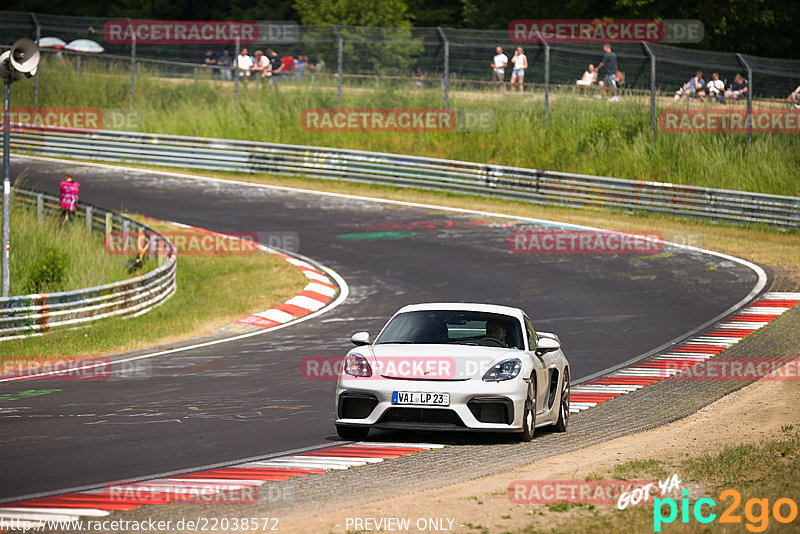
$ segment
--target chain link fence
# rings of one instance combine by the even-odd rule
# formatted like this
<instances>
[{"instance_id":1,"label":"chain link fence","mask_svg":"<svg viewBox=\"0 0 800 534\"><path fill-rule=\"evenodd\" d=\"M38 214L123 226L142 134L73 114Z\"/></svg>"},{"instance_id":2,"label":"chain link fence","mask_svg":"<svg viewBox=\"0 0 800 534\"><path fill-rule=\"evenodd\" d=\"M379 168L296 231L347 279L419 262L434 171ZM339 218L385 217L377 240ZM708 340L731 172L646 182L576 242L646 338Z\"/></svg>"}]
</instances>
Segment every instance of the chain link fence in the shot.
<instances>
[{"instance_id":1,"label":"chain link fence","mask_svg":"<svg viewBox=\"0 0 800 534\"><path fill-rule=\"evenodd\" d=\"M583 88L576 84L591 64L597 66L604 56L600 45L536 42L523 44L512 42L507 31L434 28L390 28L339 26L294 26L289 39L283 34L273 39L268 31L255 42L218 44L115 44L104 41L105 19L0 11L0 43L6 47L23 36L36 40L56 37L68 43L78 38L98 41L105 51L93 54L66 49L43 48L43 63L53 62L59 68L73 68L78 72L130 74L130 100L135 99L136 83L144 77L231 81L236 85L235 97L238 101L240 83L267 83L336 91L338 105L342 105L342 91L399 90L418 91L440 96L443 107L451 107L453 98L481 98L481 94L520 90L510 86L513 51L521 45L528 61L523 89L537 105L541 105L546 119L551 99L605 98L612 95L595 83ZM651 125L655 131L657 99L663 105L672 105L674 93L701 69L707 82L715 71L728 87L739 72L750 84L746 106L751 109L753 97L766 107L786 106L787 95L800 85L800 60L768 58L731 53L710 52L652 43L622 43L611 45L618 58L620 99L641 104L650 100ZM237 77L225 58L235 58L246 47L248 55L273 50L290 68L263 81L259 76ZM510 59L500 82L493 79L492 59L498 46ZM699 99L686 98L679 106L697 106ZM273 23L260 21L258 26L264 28ZM745 98L737 104L745 106Z\"/></svg>"}]
</instances>

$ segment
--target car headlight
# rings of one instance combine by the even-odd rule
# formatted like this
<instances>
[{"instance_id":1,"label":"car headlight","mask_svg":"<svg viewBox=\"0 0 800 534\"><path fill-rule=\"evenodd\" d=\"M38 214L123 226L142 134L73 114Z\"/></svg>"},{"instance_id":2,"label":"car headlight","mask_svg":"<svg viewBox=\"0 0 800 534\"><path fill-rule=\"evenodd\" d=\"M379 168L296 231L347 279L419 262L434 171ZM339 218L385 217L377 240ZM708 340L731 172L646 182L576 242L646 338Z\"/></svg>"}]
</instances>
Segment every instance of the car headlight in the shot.
<instances>
[{"instance_id":1,"label":"car headlight","mask_svg":"<svg viewBox=\"0 0 800 534\"><path fill-rule=\"evenodd\" d=\"M369 362L362 356L358 354L348 354L345 359L344 370L346 374L358 377L368 377L372 376L372 371Z\"/></svg>"},{"instance_id":2,"label":"car headlight","mask_svg":"<svg viewBox=\"0 0 800 534\"><path fill-rule=\"evenodd\" d=\"M517 358L512 358L503 361L496 364L485 373L483 377L483 381L502 381L515 378L520 373L522 366L521 360Z\"/></svg>"}]
</instances>

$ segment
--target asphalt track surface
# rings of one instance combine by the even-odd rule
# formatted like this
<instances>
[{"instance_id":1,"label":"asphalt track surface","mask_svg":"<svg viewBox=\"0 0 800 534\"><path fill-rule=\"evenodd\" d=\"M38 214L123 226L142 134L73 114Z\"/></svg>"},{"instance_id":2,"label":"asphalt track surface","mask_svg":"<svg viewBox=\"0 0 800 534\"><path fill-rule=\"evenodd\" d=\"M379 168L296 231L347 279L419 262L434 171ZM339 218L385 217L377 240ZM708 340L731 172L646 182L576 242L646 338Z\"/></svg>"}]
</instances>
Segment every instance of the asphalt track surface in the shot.
<instances>
[{"instance_id":1,"label":"asphalt track surface","mask_svg":"<svg viewBox=\"0 0 800 534\"><path fill-rule=\"evenodd\" d=\"M147 378L94 381L45 380L0 383L0 500L147 476L309 447L337 440L333 420L333 380L304 380L299 367L304 357L342 355L350 348L349 335L358 330L377 331L402 304L430 301L476 301L519 306L529 313L536 329L559 333L575 381L643 354L706 323L744 298L758 281L755 272L741 264L716 256L668 246L660 254L572 255L510 254L508 236L511 230L544 228L539 224L448 211L296 191L189 179L129 169L113 169L66 162L12 158L11 177L23 176L23 186L55 193L66 170L72 170L81 184L81 200L104 207L185 223L223 232L257 232L263 241L279 232L295 232L299 238L299 252L337 271L350 285L350 298L329 313L284 329L226 343L147 359ZM58 389L51 393L14 400L20 391Z\"/></svg>"}]
</instances>

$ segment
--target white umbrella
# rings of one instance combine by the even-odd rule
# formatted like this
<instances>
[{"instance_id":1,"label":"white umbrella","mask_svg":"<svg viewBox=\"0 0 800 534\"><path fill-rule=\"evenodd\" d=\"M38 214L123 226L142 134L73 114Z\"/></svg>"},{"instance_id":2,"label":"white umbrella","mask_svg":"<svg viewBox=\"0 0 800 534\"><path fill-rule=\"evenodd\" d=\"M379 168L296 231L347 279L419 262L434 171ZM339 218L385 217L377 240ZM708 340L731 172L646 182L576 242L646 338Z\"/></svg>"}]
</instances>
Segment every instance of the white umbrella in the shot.
<instances>
[{"instance_id":1,"label":"white umbrella","mask_svg":"<svg viewBox=\"0 0 800 534\"><path fill-rule=\"evenodd\" d=\"M66 47L67 43L61 39L56 37L45 37L40 39L38 44L39 48L61 48Z\"/></svg>"},{"instance_id":2,"label":"white umbrella","mask_svg":"<svg viewBox=\"0 0 800 534\"><path fill-rule=\"evenodd\" d=\"M65 48L68 50L87 53L100 53L104 52L104 48L96 42L88 39L78 39L67 44Z\"/></svg>"}]
</instances>

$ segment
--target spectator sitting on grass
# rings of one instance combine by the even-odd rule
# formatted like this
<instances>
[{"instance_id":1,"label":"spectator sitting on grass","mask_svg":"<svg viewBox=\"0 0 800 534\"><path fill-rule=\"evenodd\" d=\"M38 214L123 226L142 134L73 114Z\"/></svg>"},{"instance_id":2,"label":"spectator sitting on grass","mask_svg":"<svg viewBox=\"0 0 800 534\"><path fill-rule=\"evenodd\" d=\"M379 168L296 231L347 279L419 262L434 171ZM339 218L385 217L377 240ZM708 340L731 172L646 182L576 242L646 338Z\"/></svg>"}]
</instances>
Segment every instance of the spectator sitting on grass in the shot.
<instances>
[{"instance_id":1,"label":"spectator sitting on grass","mask_svg":"<svg viewBox=\"0 0 800 534\"><path fill-rule=\"evenodd\" d=\"M218 59L217 63L220 68L220 73L222 78L226 80L231 80L231 73L232 59L229 50L225 49L223 52L222 56Z\"/></svg>"},{"instance_id":2,"label":"spectator sitting on grass","mask_svg":"<svg viewBox=\"0 0 800 534\"><path fill-rule=\"evenodd\" d=\"M237 72L239 77L249 77L251 74L251 69L254 63L252 58L248 54L247 48L243 48L237 58L236 63Z\"/></svg>"},{"instance_id":3,"label":"spectator sitting on grass","mask_svg":"<svg viewBox=\"0 0 800 534\"><path fill-rule=\"evenodd\" d=\"M794 91L787 96L786 100L789 102L794 104L794 107L800 109L800 84Z\"/></svg>"},{"instance_id":4,"label":"spectator sitting on grass","mask_svg":"<svg viewBox=\"0 0 800 534\"><path fill-rule=\"evenodd\" d=\"M295 71L295 63L292 57L287 55L281 58L281 62L283 63L283 68L281 72L285 75L288 76Z\"/></svg>"},{"instance_id":5,"label":"spectator sitting on grass","mask_svg":"<svg viewBox=\"0 0 800 534\"><path fill-rule=\"evenodd\" d=\"M749 89L748 82L744 80L741 74L737 73L732 84L730 85L729 90L725 91L724 96L724 102L727 103L729 99L733 100L737 100L741 97L746 95Z\"/></svg>"},{"instance_id":6,"label":"spectator sitting on grass","mask_svg":"<svg viewBox=\"0 0 800 534\"><path fill-rule=\"evenodd\" d=\"M719 79L718 73L714 72L712 75L712 79L708 82L707 87L708 93L711 98L716 102L722 103L723 99L724 87L724 82Z\"/></svg>"},{"instance_id":7,"label":"spectator sitting on grass","mask_svg":"<svg viewBox=\"0 0 800 534\"><path fill-rule=\"evenodd\" d=\"M597 80L597 71L593 64L589 64L587 70L585 71L580 79L576 81L577 90L579 94L584 94L587 88L592 86Z\"/></svg>"},{"instance_id":8,"label":"spectator sitting on grass","mask_svg":"<svg viewBox=\"0 0 800 534\"><path fill-rule=\"evenodd\" d=\"M258 50L255 52L254 63L251 69L260 78L271 76L271 64L269 60L264 56L262 50Z\"/></svg>"},{"instance_id":9,"label":"spectator sitting on grass","mask_svg":"<svg viewBox=\"0 0 800 534\"><path fill-rule=\"evenodd\" d=\"M298 77L302 77L308 64L308 60L307 56L302 56L298 56L296 63L296 70Z\"/></svg>"},{"instance_id":10,"label":"spectator sitting on grass","mask_svg":"<svg viewBox=\"0 0 800 534\"><path fill-rule=\"evenodd\" d=\"M676 101L680 100L683 96L698 96L702 101L706 95L706 83L702 76L702 71L698 70L695 75L679 89L675 93L674 100Z\"/></svg>"}]
</instances>

